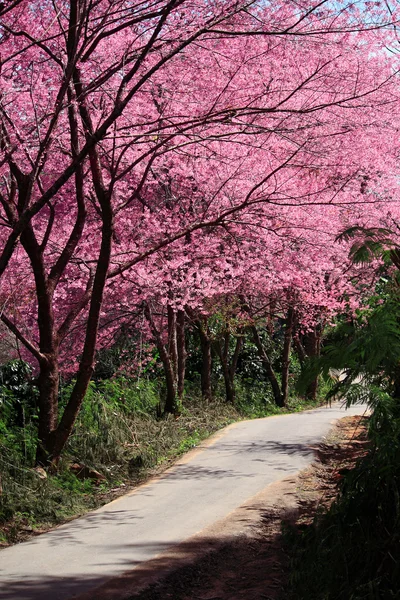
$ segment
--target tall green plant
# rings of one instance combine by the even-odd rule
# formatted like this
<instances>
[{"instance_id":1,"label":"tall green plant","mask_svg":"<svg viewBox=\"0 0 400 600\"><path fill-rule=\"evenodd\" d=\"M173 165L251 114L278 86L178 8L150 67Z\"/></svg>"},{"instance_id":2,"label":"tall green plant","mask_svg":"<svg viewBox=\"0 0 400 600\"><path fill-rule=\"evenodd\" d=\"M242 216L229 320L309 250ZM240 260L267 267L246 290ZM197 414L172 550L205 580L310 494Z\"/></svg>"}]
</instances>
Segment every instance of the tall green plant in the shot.
<instances>
[{"instance_id":1,"label":"tall green plant","mask_svg":"<svg viewBox=\"0 0 400 600\"><path fill-rule=\"evenodd\" d=\"M370 451L344 479L339 495L328 512L317 517L312 525L291 541L292 571L290 597L296 600L382 600L399 597L400 577L400 296L397 272L391 277L379 281L376 295L353 317L341 323L329 333L320 359L308 362L299 388L304 387L311 378L320 373L332 385L327 397L343 397L348 405L362 401L367 403L371 410L369 429ZM386 261L392 260L397 267L398 250L391 248L387 238L382 239L383 231L362 231L365 240L357 240L350 251L355 261L364 262L381 255ZM359 228L353 228L347 238L360 234ZM334 379L332 368L341 376Z\"/></svg>"}]
</instances>

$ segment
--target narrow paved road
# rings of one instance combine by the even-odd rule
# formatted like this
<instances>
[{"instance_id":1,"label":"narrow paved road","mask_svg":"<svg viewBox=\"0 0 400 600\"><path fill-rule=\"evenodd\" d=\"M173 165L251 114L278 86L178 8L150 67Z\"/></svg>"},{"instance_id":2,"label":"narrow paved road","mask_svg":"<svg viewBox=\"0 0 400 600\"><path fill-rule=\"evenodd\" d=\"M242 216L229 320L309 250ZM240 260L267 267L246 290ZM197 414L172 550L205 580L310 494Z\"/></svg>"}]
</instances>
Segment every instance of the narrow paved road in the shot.
<instances>
[{"instance_id":1,"label":"narrow paved road","mask_svg":"<svg viewBox=\"0 0 400 600\"><path fill-rule=\"evenodd\" d=\"M347 414L363 414L365 407L357 406L346 412L337 405L307 412L243 422L230 426L208 443L191 453L157 479L89 514L29 541L0 551L0 600L65 600L87 591L157 555L171 546L186 539L224 516L271 483L303 469L312 462L313 452L310 447L321 440L335 420Z\"/></svg>"}]
</instances>

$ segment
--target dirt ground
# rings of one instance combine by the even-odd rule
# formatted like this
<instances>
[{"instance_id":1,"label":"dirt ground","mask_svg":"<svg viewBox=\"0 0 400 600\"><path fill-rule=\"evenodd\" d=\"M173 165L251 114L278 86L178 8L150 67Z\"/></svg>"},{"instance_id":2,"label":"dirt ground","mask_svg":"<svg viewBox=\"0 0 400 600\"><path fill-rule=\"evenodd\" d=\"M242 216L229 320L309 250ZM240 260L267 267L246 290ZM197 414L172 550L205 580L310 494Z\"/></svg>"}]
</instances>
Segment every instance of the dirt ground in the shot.
<instances>
[{"instance_id":1,"label":"dirt ground","mask_svg":"<svg viewBox=\"0 0 400 600\"><path fill-rule=\"evenodd\" d=\"M337 487L344 474L367 450L366 429L367 421L366 417L345 417L336 424L326 439L315 449L316 459L312 466L295 477L291 477L271 485L238 509L213 526L134 570L110 582L88 595L82 596L80 600L223 600L283 600L282 592L289 576L288 562L283 549L281 533L283 522L300 527L311 521L317 509L330 504L337 494Z\"/></svg>"}]
</instances>

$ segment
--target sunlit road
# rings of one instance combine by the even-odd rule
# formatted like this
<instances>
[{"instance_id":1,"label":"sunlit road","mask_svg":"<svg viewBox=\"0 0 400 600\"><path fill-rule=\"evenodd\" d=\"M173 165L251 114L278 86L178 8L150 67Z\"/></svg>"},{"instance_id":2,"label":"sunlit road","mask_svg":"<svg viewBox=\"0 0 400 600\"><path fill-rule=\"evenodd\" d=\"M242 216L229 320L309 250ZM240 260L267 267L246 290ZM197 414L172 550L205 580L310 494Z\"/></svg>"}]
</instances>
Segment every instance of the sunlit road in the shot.
<instances>
[{"instance_id":1,"label":"sunlit road","mask_svg":"<svg viewBox=\"0 0 400 600\"><path fill-rule=\"evenodd\" d=\"M337 406L307 412L244 422L228 427L208 444L191 453L162 476L94 512L29 541L0 551L0 600L61 600L71 598L95 588L107 580L133 568L179 542L186 539L224 516L268 485L302 469L311 463L313 458L312 446L326 434L334 420L346 414L363 414L365 407L359 406L346 411Z\"/></svg>"}]
</instances>

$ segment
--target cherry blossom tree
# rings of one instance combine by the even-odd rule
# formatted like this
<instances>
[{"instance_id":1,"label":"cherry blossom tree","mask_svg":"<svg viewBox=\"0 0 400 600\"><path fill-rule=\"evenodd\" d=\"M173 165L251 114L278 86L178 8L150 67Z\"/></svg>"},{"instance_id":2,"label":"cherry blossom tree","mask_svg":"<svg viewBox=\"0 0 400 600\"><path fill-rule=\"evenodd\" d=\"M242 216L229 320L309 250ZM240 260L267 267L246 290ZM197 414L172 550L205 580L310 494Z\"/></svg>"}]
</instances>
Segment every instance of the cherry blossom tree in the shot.
<instances>
[{"instance_id":1,"label":"cherry blossom tree","mask_svg":"<svg viewBox=\"0 0 400 600\"><path fill-rule=\"evenodd\" d=\"M171 248L172 260L185 261L205 245L215 254L222 237L239 240L249 261L256 231L267 231L267 250L280 227L286 235L305 224L304 213L326 204L340 207L379 202L379 195L395 189L397 83L393 61L383 51L388 15L375 6L366 11L340 9L326 2L264 5L251 2L191 2L158 0L150 4L80 0L76 2L7 2L2 5L1 120L1 232L2 320L37 362L40 403L38 462L57 461L77 418L93 369L99 326L113 297L118 294L121 304L141 295L137 288L155 273L162 274L163 249ZM60 368L72 344L77 361L75 385L63 414L58 416L58 385ZM195 307L223 278L206 277L206 264L203 278L192 299L184 297L180 301ZM244 261L226 261L237 278L246 269ZM175 292L169 302L171 323L180 310ZM219 260L211 267L228 277ZM263 259L273 264L276 248ZM183 280L194 279L191 266ZM164 289L172 279L164 272ZM393 10L388 22L396 21Z\"/></svg>"}]
</instances>

